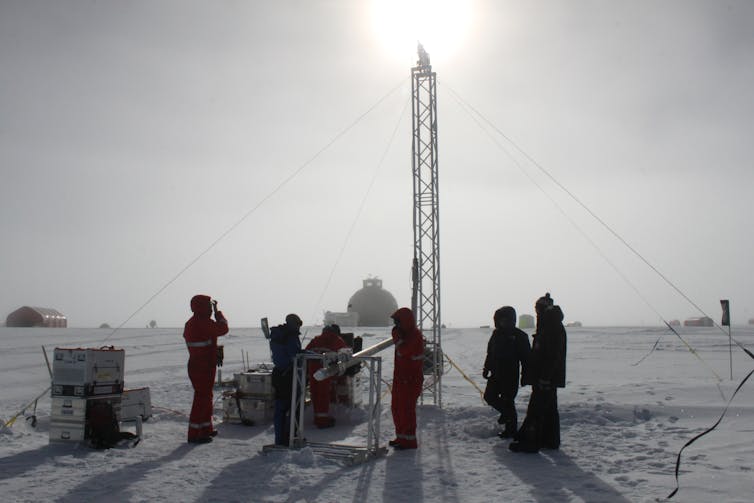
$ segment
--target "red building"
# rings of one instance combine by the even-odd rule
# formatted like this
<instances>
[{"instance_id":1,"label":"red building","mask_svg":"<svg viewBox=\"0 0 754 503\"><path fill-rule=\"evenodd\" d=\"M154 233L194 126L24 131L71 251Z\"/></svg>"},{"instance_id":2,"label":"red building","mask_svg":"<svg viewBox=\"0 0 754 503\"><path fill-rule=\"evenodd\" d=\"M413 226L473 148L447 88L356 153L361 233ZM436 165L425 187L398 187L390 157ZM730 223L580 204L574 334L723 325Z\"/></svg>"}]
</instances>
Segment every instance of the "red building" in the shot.
<instances>
[{"instance_id":1,"label":"red building","mask_svg":"<svg viewBox=\"0 0 754 503\"><path fill-rule=\"evenodd\" d=\"M67 328L67 318L57 310L49 308L45 308L24 306L9 314L6 319L6 327L46 327Z\"/></svg>"}]
</instances>

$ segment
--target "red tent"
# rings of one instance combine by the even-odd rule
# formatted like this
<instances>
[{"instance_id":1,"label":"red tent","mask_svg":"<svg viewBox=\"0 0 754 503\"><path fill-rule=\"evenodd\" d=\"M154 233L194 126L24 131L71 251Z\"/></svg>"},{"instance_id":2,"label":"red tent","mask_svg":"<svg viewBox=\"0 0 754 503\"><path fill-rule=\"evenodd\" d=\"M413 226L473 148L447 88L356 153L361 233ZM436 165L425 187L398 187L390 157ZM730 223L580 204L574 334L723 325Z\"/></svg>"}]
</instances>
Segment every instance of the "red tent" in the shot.
<instances>
[{"instance_id":1,"label":"red tent","mask_svg":"<svg viewBox=\"0 0 754 503\"><path fill-rule=\"evenodd\" d=\"M6 319L6 327L52 327L67 328L67 318L56 309L24 306L9 314Z\"/></svg>"}]
</instances>

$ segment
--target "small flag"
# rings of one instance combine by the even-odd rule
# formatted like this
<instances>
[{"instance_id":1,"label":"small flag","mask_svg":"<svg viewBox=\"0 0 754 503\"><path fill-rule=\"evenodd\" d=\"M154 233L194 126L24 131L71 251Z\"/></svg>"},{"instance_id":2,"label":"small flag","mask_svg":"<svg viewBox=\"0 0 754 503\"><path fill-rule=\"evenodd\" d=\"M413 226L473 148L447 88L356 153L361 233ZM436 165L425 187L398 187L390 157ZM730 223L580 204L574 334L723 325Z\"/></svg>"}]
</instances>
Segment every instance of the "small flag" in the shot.
<instances>
[{"instance_id":1,"label":"small flag","mask_svg":"<svg viewBox=\"0 0 754 503\"><path fill-rule=\"evenodd\" d=\"M723 311L721 325L724 326L730 326L729 300L722 300L720 301Z\"/></svg>"}]
</instances>

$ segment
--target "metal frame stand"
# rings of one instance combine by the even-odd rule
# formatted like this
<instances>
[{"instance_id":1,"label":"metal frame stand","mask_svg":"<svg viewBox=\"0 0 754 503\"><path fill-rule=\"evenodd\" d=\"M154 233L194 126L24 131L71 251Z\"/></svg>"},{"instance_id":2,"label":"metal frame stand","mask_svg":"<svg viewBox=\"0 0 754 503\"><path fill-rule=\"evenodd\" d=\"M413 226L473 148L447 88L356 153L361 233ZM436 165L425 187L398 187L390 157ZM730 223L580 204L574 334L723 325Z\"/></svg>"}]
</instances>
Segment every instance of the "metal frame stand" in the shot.
<instances>
[{"instance_id":1,"label":"metal frame stand","mask_svg":"<svg viewBox=\"0 0 754 503\"><path fill-rule=\"evenodd\" d=\"M325 361L322 356L305 353L300 353L296 358L294 364L294 375L292 390L289 438L288 447L269 445L263 446L263 452L306 448L310 448L317 454L344 462L349 465L361 463L383 455L387 452L386 447L379 447L380 431L382 369L382 357L358 357L353 359L363 362L362 372L368 373L368 383L369 393L367 409L368 420L366 446L360 446L337 444L310 442L305 438L305 395L307 376L307 363L311 360Z\"/></svg>"},{"instance_id":2,"label":"metal frame stand","mask_svg":"<svg viewBox=\"0 0 754 503\"><path fill-rule=\"evenodd\" d=\"M412 158L414 209L413 213L414 245L412 307L418 325L428 340L428 349L432 357L431 381L426 388L430 390L435 405L442 406L441 380L443 368L441 344L440 274L438 151L436 86L436 73L432 71L429 55L419 43L417 66L412 68L412 101L413 123Z\"/></svg>"}]
</instances>

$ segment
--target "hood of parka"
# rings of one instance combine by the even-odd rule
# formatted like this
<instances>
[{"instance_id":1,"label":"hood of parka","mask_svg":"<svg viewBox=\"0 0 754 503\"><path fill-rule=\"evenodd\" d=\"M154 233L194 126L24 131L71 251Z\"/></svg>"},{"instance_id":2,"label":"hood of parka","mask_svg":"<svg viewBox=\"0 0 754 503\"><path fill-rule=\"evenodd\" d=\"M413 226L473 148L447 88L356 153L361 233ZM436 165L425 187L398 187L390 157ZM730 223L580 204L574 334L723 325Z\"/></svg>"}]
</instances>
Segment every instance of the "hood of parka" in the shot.
<instances>
[{"instance_id":1,"label":"hood of parka","mask_svg":"<svg viewBox=\"0 0 754 503\"><path fill-rule=\"evenodd\" d=\"M192 298L190 303L192 312L199 317L210 317L212 311L211 302L211 297L206 295L198 294L200 295L196 295Z\"/></svg>"},{"instance_id":2,"label":"hood of parka","mask_svg":"<svg viewBox=\"0 0 754 503\"><path fill-rule=\"evenodd\" d=\"M546 326L550 326L562 324L563 318L564 320L564 315L559 305L554 305L547 308L546 309L543 314L543 321Z\"/></svg>"},{"instance_id":3,"label":"hood of parka","mask_svg":"<svg viewBox=\"0 0 754 503\"><path fill-rule=\"evenodd\" d=\"M414 315L412 311L408 308L404 307L397 310L391 317L393 319L398 321L398 327L404 334L408 334L416 329L416 324Z\"/></svg>"}]
</instances>

